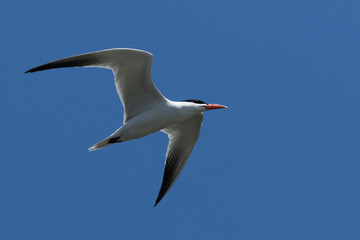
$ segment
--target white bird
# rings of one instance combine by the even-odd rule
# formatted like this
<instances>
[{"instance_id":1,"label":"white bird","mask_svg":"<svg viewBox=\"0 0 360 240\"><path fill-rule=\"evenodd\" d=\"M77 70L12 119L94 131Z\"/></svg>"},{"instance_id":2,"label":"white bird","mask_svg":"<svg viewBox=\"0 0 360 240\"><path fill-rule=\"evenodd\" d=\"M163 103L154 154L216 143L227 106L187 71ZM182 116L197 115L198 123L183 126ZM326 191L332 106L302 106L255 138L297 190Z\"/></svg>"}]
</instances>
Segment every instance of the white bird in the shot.
<instances>
[{"instance_id":1,"label":"white bird","mask_svg":"<svg viewBox=\"0 0 360 240\"><path fill-rule=\"evenodd\" d=\"M166 155L165 168L162 185L154 206L156 206L173 185L183 168L199 136L203 118L203 112L208 110L226 108L226 106L215 104L208 104L202 101L193 99L177 102L166 99L157 89L152 82L151 76L152 54L145 51L135 49L117 48L83 54L58 60L30 69L25 73L30 73L54 68L77 67L98 67L111 69L114 74L116 88L124 109L124 114L123 125L108 137L88 149L91 151L106 147L112 144L126 141L143 137L152 133L159 131L165 132L169 138L169 142Z\"/></svg>"}]
</instances>

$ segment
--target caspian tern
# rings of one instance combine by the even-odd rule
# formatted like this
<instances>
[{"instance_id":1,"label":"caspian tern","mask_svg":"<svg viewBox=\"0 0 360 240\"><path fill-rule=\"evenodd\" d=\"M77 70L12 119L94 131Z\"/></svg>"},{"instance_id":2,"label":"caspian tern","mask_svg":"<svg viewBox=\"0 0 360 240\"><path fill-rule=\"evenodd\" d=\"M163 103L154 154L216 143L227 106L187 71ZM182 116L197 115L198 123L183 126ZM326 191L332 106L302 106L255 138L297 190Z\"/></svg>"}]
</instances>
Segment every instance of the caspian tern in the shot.
<instances>
[{"instance_id":1,"label":"caspian tern","mask_svg":"<svg viewBox=\"0 0 360 240\"><path fill-rule=\"evenodd\" d=\"M199 100L191 99L177 102L166 99L157 89L152 82L151 76L152 54L145 51L134 49L119 48L117 49L111 49L78 55L58 60L44 64L26 71L28 73L56 68L75 67L98 67L111 69L114 74L116 88L124 109L123 125L108 137L88 149L91 151L103 148L113 144L143 137L155 132L160 131L165 132L169 138L169 142L166 155L165 167L162 184L154 206L156 206L172 186L178 177L188 159L191 152L199 136L201 127L203 120L203 112L209 110L227 108L226 106L215 104L209 104Z\"/></svg>"}]
</instances>

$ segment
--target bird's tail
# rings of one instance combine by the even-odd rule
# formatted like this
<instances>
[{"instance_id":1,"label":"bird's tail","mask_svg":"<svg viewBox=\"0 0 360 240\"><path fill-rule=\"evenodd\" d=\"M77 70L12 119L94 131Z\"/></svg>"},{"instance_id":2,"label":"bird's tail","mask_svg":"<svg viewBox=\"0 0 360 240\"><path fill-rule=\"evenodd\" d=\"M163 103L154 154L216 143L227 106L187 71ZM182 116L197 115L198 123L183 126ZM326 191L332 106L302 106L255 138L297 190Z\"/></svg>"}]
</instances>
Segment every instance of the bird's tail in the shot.
<instances>
[{"instance_id":1,"label":"bird's tail","mask_svg":"<svg viewBox=\"0 0 360 240\"><path fill-rule=\"evenodd\" d=\"M121 142L123 142L119 140L120 138L121 137L117 137L111 136L107 138L94 145L87 150L92 151L100 149L106 147L115 143Z\"/></svg>"}]
</instances>

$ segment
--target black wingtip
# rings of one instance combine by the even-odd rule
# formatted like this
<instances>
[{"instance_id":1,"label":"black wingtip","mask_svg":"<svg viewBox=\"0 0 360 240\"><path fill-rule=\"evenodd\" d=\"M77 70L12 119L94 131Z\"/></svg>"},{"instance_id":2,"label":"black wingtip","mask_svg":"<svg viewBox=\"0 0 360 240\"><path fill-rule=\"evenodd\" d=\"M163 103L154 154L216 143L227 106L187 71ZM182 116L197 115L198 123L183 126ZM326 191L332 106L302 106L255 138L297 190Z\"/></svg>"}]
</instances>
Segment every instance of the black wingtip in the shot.
<instances>
[{"instance_id":1,"label":"black wingtip","mask_svg":"<svg viewBox=\"0 0 360 240\"><path fill-rule=\"evenodd\" d=\"M41 71L46 70L51 68L47 68L43 66L47 65L49 64L44 64L46 65L40 65L42 66L35 67L26 71L25 74L29 73L38 72L36 71Z\"/></svg>"},{"instance_id":2,"label":"black wingtip","mask_svg":"<svg viewBox=\"0 0 360 240\"><path fill-rule=\"evenodd\" d=\"M155 202L154 207L156 207L158 203L159 203L161 199L157 198Z\"/></svg>"},{"instance_id":3,"label":"black wingtip","mask_svg":"<svg viewBox=\"0 0 360 240\"><path fill-rule=\"evenodd\" d=\"M163 187L162 187L159 193L155 202L154 206L155 208L158 204L163 198L166 193L165 191L164 193Z\"/></svg>"},{"instance_id":4,"label":"black wingtip","mask_svg":"<svg viewBox=\"0 0 360 240\"><path fill-rule=\"evenodd\" d=\"M35 68L30 69L25 72L25 74L30 73L32 73L38 71L37 68L39 67L35 67Z\"/></svg>"}]
</instances>

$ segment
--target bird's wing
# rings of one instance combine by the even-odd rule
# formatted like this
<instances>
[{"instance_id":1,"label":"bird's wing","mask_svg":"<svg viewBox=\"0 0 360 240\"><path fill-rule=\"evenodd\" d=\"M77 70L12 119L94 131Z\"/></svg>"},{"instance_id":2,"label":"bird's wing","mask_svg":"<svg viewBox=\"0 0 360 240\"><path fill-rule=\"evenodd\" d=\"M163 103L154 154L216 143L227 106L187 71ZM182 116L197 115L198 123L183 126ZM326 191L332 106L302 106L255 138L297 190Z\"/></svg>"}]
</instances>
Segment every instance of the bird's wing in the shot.
<instances>
[{"instance_id":1,"label":"bird's wing","mask_svg":"<svg viewBox=\"0 0 360 240\"><path fill-rule=\"evenodd\" d=\"M185 165L199 136L203 119L203 114L201 113L179 124L163 129L162 131L168 134L169 140L168 149L167 149L164 174L163 179L162 185L155 203L155 207L156 206L172 186L181 172Z\"/></svg>"},{"instance_id":2,"label":"bird's wing","mask_svg":"<svg viewBox=\"0 0 360 240\"><path fill-rule=\"evenodd\" d=\"M148 52L135 49L112 49L89 53L66 58L55 61L30 69L25 73L28 73L55 68L76 67L99 67L112 69L115 76L115 83L117 91L124 108L124 122L145 111L154 107L154 105L164 102L165 100L161 93L157 90L152 81L151 76L152 55Z\"/></svg>"}]
</instances>

